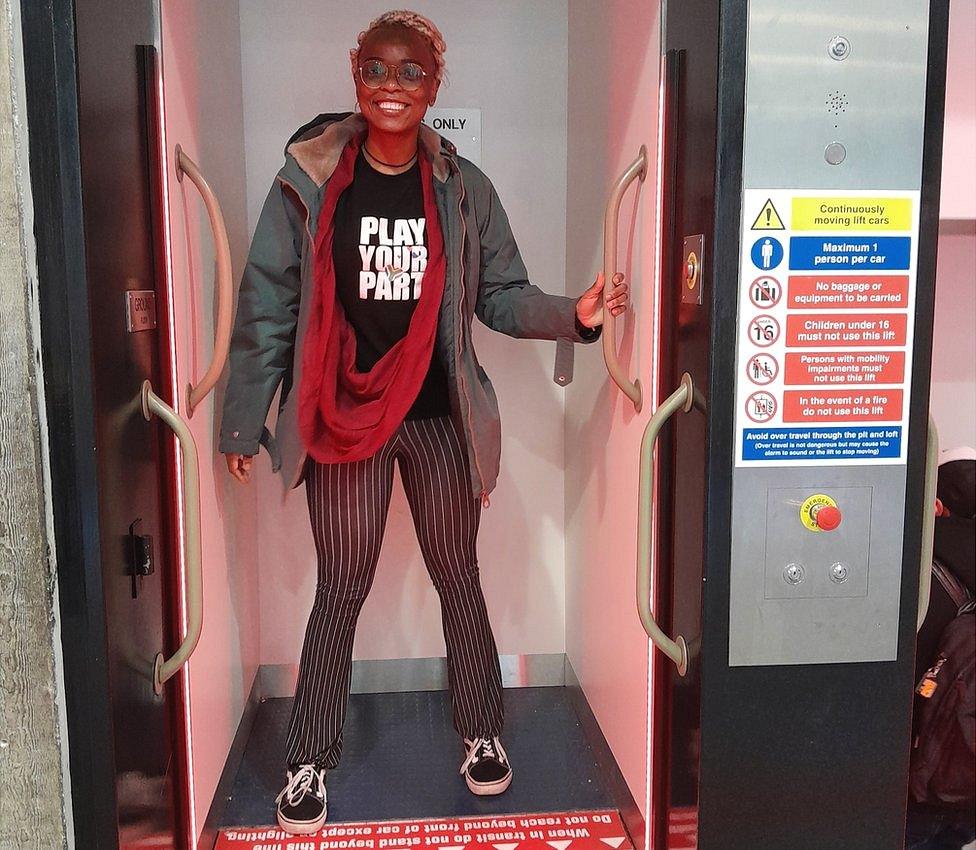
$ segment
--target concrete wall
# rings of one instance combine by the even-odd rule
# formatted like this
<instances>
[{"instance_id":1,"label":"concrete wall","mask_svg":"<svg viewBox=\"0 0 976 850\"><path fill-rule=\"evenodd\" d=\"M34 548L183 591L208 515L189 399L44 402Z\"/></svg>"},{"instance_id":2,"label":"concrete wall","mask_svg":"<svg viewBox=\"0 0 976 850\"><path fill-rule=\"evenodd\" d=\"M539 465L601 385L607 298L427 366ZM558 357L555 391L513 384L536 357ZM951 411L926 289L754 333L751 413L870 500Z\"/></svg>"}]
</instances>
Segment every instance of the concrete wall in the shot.
<instances>
[{"instance_id":1,"label":"concrete wall","mask_svg":"<svg viewBox=\"0 0 976 850\"><path fill-rule=\"evenodd\" d=\"M445 35L449 84L440 90L437 106L482 108L484 169L494 182L510 218L533 283L552 293L580 293L592 279L593 265L566 265L566 0L527 3L505 0L487 5L477 0L429 0L412 6L433 19ZM495 382L503 421L503 458L499 484L480 526L479 557L489 610L502 654L564 652L563 391L552 382L553 343L514 340L477 327L474 334L480 360ZM355 102L347 52L370 19L390 6L381 2L323 4L320 0L277 0L272 11L262 0L241 0L241 22L249 224L253 228L267 189L282 161L284 143L293 131L320 112L352 109ZM303 487L283 498L279 476L271 476L265 455L258 463L262 663L296 663L314 587L315 562ZM362 614L354 654L360 659L442 656L444 652L437 599L424 570L406 501L396 486L376 583ZM580 352L580 360L596 362L598 351Z\"/></svg>"},{"instance_id":2,"label":"concrete wall","mask_svg":"<svg viewBox=\"0 0 976 850\"><path fill-rule=\"evenodd\" d=\"M3 317L3 332L0 336L0 848L73 848L70 798L67 794L67 749L53 529L46 447L45 399L43 393L31 187L27 160L27 136L22 43L18 0L0 0L0 313Z\"/></svg>"}]
</instances>

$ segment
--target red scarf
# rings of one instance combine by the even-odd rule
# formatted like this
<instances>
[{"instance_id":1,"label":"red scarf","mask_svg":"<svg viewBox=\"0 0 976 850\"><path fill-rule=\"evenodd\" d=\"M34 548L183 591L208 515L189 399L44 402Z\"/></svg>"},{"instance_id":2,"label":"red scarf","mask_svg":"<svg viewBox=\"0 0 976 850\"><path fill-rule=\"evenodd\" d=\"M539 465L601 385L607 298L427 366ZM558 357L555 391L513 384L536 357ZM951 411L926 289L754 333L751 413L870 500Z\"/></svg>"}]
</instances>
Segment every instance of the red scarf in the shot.
<instances>
[{"instance_id":1,"label":"red scarf","mask_svg":"<svg viewBox=\"0 0 976 850\"><path fill-rule=\"evenodd\" d=\"M336 297L335 271L333 261L333 218L339 196L351 184L361 140L357 137L347 144L326 189L315 238L313 260L313 301L301 355L303 368L298 401L299 432L308 454L321 464L356 461L373 456L401 424L416 399L427 374L433 351L446 274L446 259L434 196L431 164L421 151L419 159L427 237L428 261L421 283L421 293L406 334L365 374L356 370L356 335Z\"/></svg>"}]
</instances>

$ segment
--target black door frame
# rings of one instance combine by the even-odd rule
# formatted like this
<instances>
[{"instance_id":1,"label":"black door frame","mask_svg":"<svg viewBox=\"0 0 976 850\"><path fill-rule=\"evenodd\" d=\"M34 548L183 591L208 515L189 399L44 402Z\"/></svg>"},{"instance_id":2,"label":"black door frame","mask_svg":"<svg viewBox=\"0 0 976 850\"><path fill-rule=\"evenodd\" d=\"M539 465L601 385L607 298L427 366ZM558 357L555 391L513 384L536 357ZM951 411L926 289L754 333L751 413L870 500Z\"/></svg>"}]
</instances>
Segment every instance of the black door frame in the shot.
<instances>
[{"instance_id":1,"label":"black door frame","mask_svg":"<svg viewBox=\"0 0 976 850\"><path fill-rule=\"evenodd\" d=\"M48 440L68 736L68 758L75 844L87 850L119 850L119 832L108 637L103 588L92 339L86 235L84 230L76 12L76 0L21 0L30 173L37 261L37 288ZM193 839L188 833L185 753L177 742L186 734L180 699L170 700L170 730L173 735L176 842L180 848ZM155 86L149 83L146 93L146 131L154 245L162 240L160 177ZM174 607L179 596L177 575L173 574L164 590L164 642L170 649L182 639ZM156 257L157 305L161 348L169 350L168 293L160 257ZM163 495L161 527L172 529L176 520L174 491ZM159 551L171 564L178 561L177 537L169 531ZM166 399L175 392L168 363L163 360L158 390ZM144 74L155 75L152 55L143 50L138 56ZM163 459L170 490L176 471Z\"/></svg>"},{"instance_id":2,"label":"black door frame","mask_svg":"<svg viewBox=\"0 0 976 850\"><path fill-rule=\"evenodd\" d=\"M74 0L21 0L27 103L30 172L34 212L44 391L46 405L66 703L70 779L75 845L96 850L118 847L113 738L102 581L91 340L85 234L83 222Z\"/></svg>"}]
</instances>

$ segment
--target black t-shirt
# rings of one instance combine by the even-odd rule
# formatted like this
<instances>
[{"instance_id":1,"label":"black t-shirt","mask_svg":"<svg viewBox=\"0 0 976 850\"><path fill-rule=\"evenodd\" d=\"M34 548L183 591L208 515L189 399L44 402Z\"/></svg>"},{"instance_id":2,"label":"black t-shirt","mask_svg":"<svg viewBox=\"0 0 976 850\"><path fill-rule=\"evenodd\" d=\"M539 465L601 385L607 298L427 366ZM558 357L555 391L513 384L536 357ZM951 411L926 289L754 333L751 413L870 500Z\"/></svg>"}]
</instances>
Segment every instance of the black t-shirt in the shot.
<instances>
[{"instance_id":1,"label":"black t-shirt","mask_svg":"<svg viewBox=\"0 0 976 850\"><path fill-rule=\"evenodd\" d=\"M357 345L356 368L361 372L368 372L406 333L420 294L422 278L427 264L427 234L420 171L417 163L407 171L394 175L382 174L368 164L361 148L355 164L353 183L339 196L334 219L333 255L337 297L356 335ZM435 349L424 384L406 418L419 420L450 414L447 375Z\"/></svg>"}]
</instances>

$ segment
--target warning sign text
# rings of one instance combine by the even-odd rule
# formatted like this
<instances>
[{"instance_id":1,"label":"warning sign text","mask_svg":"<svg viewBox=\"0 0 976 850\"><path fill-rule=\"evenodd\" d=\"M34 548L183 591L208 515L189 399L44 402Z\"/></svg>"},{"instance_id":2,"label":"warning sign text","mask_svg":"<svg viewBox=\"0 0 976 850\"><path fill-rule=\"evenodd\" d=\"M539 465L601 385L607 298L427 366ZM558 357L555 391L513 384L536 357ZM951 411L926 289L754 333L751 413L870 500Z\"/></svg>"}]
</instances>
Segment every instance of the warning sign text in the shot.
<instances>
[{"instance_id":1,"label":"warning sign text","mask_svg":"<svg viewBox=\"0 0 976 850\"><path fill-rule=\"evenodd\" d=\"M911 229L911 200L907 198L877 197L795 197L792 203L792 229L802 231L850 229L860 231L907 231Z\"/></svg>"},{"instance_id":2,"label":"warning sign text","mask_svg":"<svg viewBox=\"0 0 976 850\"><path fill-rule=\"evenodd\" d=\"M785 391L784 396L783 422L795 422L858 421L862 422L883 421L897 421L901 419L903 391L899 389L849 392L844 390L822 391Z\"/></svg>"},{"instance_id":3,"label":"warning sign text","mask_svg":"<svg viewBox=\"0 0 976 850\"><path fill-rule=\"evenodd\" d=\"M875 352L831 352L787 353L786 359L785 383L789 385L834 384L863 384L867 383L886 384L902 383L905 371L905 351Z\"/></svg>"},{"instance_id":4,"label":"warning sign text","mask_svg":"<svg viewBox=\"0 0 976 850\"><path fill-rule=\"evenodd\" d=\"M792 314L787 317L787 330L786 343L788 347L859 346L894 346L905 345L907 332L907 316L903 314L870 314L858 315L836 314Z\"/></svg>"},{"instance_id":5,"label":"warning sign text","mask_svg":"<svg viewBox=\"0 0 976 850\"><path fill-rule=\"evenodd\" d=\"M908 275L845 276L835 277L829 275L824 277L818 276L790 276L788 287L789 296L788 307L799 309L816 309L835 308L844 309L897 308L906 307L908 303Z\"/></svg>"}]
</instances>

